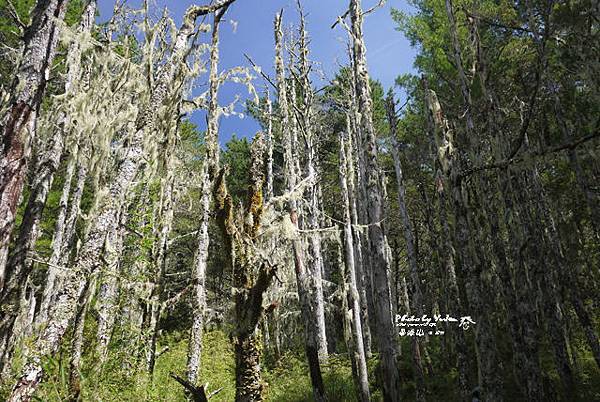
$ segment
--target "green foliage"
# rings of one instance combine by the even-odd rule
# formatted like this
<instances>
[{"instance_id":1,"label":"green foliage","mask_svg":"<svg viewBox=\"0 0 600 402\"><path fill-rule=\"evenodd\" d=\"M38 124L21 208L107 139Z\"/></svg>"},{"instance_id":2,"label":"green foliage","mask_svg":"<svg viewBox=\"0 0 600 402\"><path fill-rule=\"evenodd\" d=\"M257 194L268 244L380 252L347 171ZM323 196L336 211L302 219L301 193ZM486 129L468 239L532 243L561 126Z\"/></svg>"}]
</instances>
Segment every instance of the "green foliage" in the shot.
<instances>
[{"instance_id":1,"label":"green foliage","mask_svg":"<svg viewBox=\"0 0 600 402\"><path fill-rule=\"evenodd\" d=\"M234 134L230 140L225 144L226 148L223 152L223 164L229 166L229 173L227 177L227 184L229 192L233 197L235 203L245 202L247 197L247 193L248 173L251 165L250 144L245 136L240 139Z\"/></svg>"}]
</instances>

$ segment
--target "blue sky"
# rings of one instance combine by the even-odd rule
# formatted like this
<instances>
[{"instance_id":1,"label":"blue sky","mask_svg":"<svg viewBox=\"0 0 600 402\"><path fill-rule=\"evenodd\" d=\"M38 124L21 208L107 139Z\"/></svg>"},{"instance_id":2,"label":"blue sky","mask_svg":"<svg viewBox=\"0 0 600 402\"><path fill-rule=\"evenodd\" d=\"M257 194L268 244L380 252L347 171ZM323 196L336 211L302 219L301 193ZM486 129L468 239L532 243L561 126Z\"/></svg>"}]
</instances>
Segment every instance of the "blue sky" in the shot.
<instances>
[{"instance_id":1,"label":"blue sky","mask_svg":"<svg viewBox=\"0 0 600 402\"><path fill-rule=\"evenodd\" d=\"M275 13L284 8L284 23L287 27L298 20L295 0L237 0L230 8L225 19L237 22L237 29L231 22L224 23L221 28L220 68L224 69L242 65L249 65L243 54L247 53L269 76L274 76L272 67L274 55L273 36L273 21ZM394 80L398 75L413 71L412 67L415 54L408 41L401 33L395 30L395 24L391 18L390 11L391 7L410 12L410 7L405 1L388 0L385 6L366 17L364 29L367 51L368 65L371 77L380 81L386 90L394 85ZM340 65L346 64L346 44L347 36L343 28L338 25L333 31L330 27L337 17L347 9L349 0L302 0L307 20L307 28L311 42L311 59L319 63L318 70L322 71L322 77L317 73L313 78L317 86L331 79ZM249 117L242 119L235 116L221 118L220 141L223 145L235 134L239 137L253 135L259 128L258 124ZM160 10L167 7L178 26L185 9L192 4L206 4L207 0L181 0L175 1L155 0L154 6ZM223 104L232 100L236 94L247 94L246 88L233 84L227 84L222 87L219 98ZM114 0L99 0L99 21L105 21L111 16ZM205 117L203 113L195 112L190 119L202 130L205 126ZM363 8L366 9L377 3L377 0L363 0ZM132 7L139 7L140 0L131 0L127 3ZM263 88L263 82L260 76L255 82L256 88ZM242 111L242 103L237 110Z\"/></svg>"}]
</instances>

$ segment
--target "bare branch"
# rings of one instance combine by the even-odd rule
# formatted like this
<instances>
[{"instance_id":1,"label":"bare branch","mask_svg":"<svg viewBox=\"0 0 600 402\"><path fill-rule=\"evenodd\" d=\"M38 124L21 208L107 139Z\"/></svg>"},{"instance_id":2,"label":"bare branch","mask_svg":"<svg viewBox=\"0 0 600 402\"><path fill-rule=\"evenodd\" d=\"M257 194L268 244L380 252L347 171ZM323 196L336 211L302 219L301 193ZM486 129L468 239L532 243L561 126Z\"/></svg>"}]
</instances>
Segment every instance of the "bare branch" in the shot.
<instances>
[{"instance_id":1,"label":"bare branch","mask_svg":"<svg viewBox=\"0 0 600 402\"><path fill-rule=\"evenodd\" d=\"M277 89L276 85L269 76L265 73L263 71L251 58L248 54L244 53L244 57L248 60L257 72L275 89Z\"/></svg>"},{"instance_id":2,"label":"bare branch","mask_svg":"<svg viewBox=\"0 0 600 402\"><path fill-rule=\"evenodd\" d=\"M362 13L363 16L365 16L379 8L383 7L385 5L385 1L387 0L380 0L376 5L367 10Z\"/></svg>"}]
</instances>

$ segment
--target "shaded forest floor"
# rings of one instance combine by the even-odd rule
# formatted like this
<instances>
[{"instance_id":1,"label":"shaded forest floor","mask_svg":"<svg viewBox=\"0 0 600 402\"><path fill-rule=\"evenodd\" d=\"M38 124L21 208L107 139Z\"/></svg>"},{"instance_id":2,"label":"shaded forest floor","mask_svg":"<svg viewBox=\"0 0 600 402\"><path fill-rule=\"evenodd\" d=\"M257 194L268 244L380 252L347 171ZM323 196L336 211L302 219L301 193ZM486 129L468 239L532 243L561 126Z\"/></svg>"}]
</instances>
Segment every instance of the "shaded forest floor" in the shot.
<instances>
[{"instance_id":1,"label":"shaded forest floor","mask_svg":"<svg viewBox=\"0 0 600 402\"><path fill-rule=\"evenodd\" d=\"M177 402L186 400L182 387L170 377L170 372L184 376L187 350L187 337L185 333L177 332L164 336L157 350L163 350L167 344L170 348L157 359L153 382L146 376L135 374L132 368L135 358L133 354L113 354L101 371L88 367L92 357L87 356L82 379L82 397L84 401L153 401ZM267 357L262 364L266 400L272 402L297 402L312 401L311 384L304 356L300 350L286 354L275 366ZM208 383L208 391L221 390L211 401L220 402L234 401L235 392L235 367L233 351L226 331L214 330L205 333L202 360L201 383ZM330 360L323 368L324 381L329 400L333 402L356 401L350 363L346 354L330 355ZM428 377L429 401L458 402L457 391L454 387L456 374L454 369L447 370L443 369L441 344L432 342L430 350L435 375ZM38 392L36 401L66 401L68 382L68 354L65 350L56 360L47 361L49 377ZM579 395L564 400L572 401L600 401L600 375L590 354L582 353L579 358L578 387ZM407 354L410 350L408 338L404 338L402 348L404 355L401 367L402 372L404 400L410 401L414 396L414 384ZM369 360L369 370L373 401L382 401L376 378L377 358ZM508 372L506 379L507 394L512 396L511 401L521 400L511 389L517 389ZM116 344L112 351L122 351L128 348ZM558 384L558 374L555 378L546 379L553 384ZM550 360L542 365L553 365Z\"/></svg>"}]
</instances>

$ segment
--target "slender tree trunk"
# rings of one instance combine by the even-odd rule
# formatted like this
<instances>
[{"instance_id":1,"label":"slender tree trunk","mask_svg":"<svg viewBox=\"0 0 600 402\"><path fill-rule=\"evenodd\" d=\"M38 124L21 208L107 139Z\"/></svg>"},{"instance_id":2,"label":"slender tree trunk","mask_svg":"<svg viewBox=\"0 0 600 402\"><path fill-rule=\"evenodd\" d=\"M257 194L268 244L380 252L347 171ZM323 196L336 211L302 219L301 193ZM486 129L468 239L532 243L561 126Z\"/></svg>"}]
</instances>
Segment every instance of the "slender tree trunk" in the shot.
<instances>
[{"instance_id":1,"label":"slender tree trunk","mask_svg":"<svg viewBox=\"0 0 600 402\"><path fill-rule=\"evenodd\" d=\"M272 103L270 97L270 92L266 90L266 109L265 113L267 121L266 146L267 159L266 180L266 199L270 201L274 194L273 183L273 141L274 143L273 134L273 118Z\"/></svg>"},{"instance_id":2,"label":"slender tree trunk","mask_svg":"<svg viewBox=\"0 0 600 402\"><path fill-rule=\"evenodd\" d=\"M172 228L174 213L174 176L172 164L167 163L166 170L167 177L162 184L161 205L159 212L160 222L156 257L154 258L156 274L154 281L154 286L151 293L149 305L150 313L149 325L146 330L148 334L149 340L147 347L146 364L149 375L153 375L156 357L156 346L158 338L158 325L162 308L161 303L164 291L164 281L167 265L167 255L169 244L169 237Z\"/></svg>"},{"instance_id":3,"label":"slender tree trunk","mask_svg":"<svg viewBox=\"0 0 600 402\"><path fill-rule=\"evenodd\" d=\"M391 150L393 158L397 182L398 200L400 215L404 231L404 236L408 258L410 272L410 276L413 287L412 302L412 312L418 316L424 315L423 306L423 298L421 290L421 284L412 228L406 205L403 175L400 158L397 148L398 143L392 145ZM421 359L421 350L423 345L415 336L412 340L413 346L413 361L415 370L416 386L416 401L424 401L426 391L423 365ZM407 313L410 313L410 305L406 305ZM395 128L391 133L395 136Z\"/></svg>"},{"instance_id":4,"label":"slender tree trunk","mask_svg":"<svg viewBox=\"0 0 600 402\"><path fill-rule=\"evenodd\" d=\"M370 93L369 78L366 66L366 53L362 31L363 17L360 0L350 0L350 9L353 49L353 64L358 104L358 110L360 114L359 126L363 142L362 146L365 158L366 180L368 202L369 234L371 257L371 266L373 278L373 295L375 319L378 327L377 336L382 369L383 393L384 401L400 401L400 378L398 368L398 357L397 334L392 315L392 310L389 279L390 262L387 253L385 235L382 224L384 210L382 191L379 185L379 173L376 138L372 118L372 101Z\"/></svg>"},{"instance_id":5,"label":"slender tree trunk","mask_svg":"<svg viewBox=\"0 0 600 402\"><path fill-rule=\"evenodd\" d=\"M212 195L212 177L219 168L219 155L218 142L219 120L218 93L220 84L218 68L219 58L219 24L227 8L227 6L216 13L214 17L210 57L209 102L207 116L206 153L202 168L201 211L201 218L198 241L198 249L192 277L194 282L193 301L193 316L188 349L187 372L187 380L194 385L197 380L201 362L202 340L204 321L204 314L206 307L206 290L205 285L209 244L210 240L208 233Z\"/></svg>"},{"instance_id":6,"label":"slender tree trunk","mask_svg":"<svg viewBox=\"0 0 600 402\"><path fill-rule=\"evenodd\" d=\"M360 297L359 298L360 302L363 338L365 354L368 360L372 356L371 347L372 342L371 337L368 302L367 281L370 281L370 276L367 278L368 271L363 258L363 237L362 230L356 229L352 231L353 237L355 256L355 262L357 277L357 284ZM352 223L353 227L358 229L359 223L359 214L357 204L357 188L355 182L355 165L357 161L355 158L354 143L353 139L355 132L351 123L350 114L346 114L346 129L350 134L347 139L347 145L348 149L347 154L348 163L347 167L348 187Z\"/></svg>"},{"instance_id":7,"label":"slender tree trunk","mask_svg":"<svg viewBox=\"0 0 600 402\"><path fill-rule=\"evenodd\" d=\"M319 357L323 362L327 361L327 344L322 277L324 273L324 266L321 248L321 237L318 231L319 227L319 212L318 187L319 175L316 168L318 163L317 154L316 134L313 128L313 102L314 94L309 76L310 72L308 41L304 15L300 6L299 46L299 63L301 91L303 95L301 111L298 115L303 131L306 155L306 173L312 183L304 193L308 202L307 217L305 227L311 231L308 241L309 269L309 275L312 282L310 288L314 295L317 320L317 337ZM295 103L295 96L292 92L292 102ZM297 155L296 160L298 164L300 159Z\"/></svg>"},{"instance_id":8,"label":"slender tree trunk","mask_svg":"<svg viewBox=\"0 0 600 402\"><path fill-rule=\"evenodd\" d=\"M315 295L310 293L310 279L306 272L304 250L301 239L296 237L292 242L292 246L300 305L305 332L305 347L313 389L313 395L318 402L325 400L325 396L319 359L319 334L323 335L318 329L318 311L311 298ZM274 25L276 57L275 64L277 79L279 108L281 116L281 126L283 134L284 164L284 174L286 189L289 193L293 193L297 184L297 174L296 162L293 157L293 118L289 114L289 107L287 99L287 89L283 57L282 40L283 33L281 28L282 18L282 13L276 15ZM288 204L290 218L297 230L298 227L298 212L296 199L292 196Z\"/></svg>"},{"instance_id":9,"label":"slender tree trunk","mask_svg":"<svg viewBox=\"0 0 600 402\"><path fill-rule=\"evenodd\" d=\"M68 160L61 197L59 203L59 207L55 224L52 245L52 253L49 262L48 271L37 320L38 323L46 322L51 298L53 296L56 279L59 270L58 266L60 257L62 252L62 246L65 229L65 224L70 192L71 194L72 180L76 165L76 159L72 155Z\"/></svg>"},{"instance_id":10,"label":"slender tree trunk","mask_svg":"<svg viewBox=\"0 0 600 402\"><path fill-rule=\"evenodd\" d=\"M84 336L85 320L91 299L95 288L95 281L93 277L85 285L82 295L78 303L78 310L73 325L71 344L71 354L69 364L69 401L74 402L81 400L81 363L83 350Z\"/></svg>"},{"instance_id":11,"label":"slender tree trunk","mask_svg":"<svg viewBox=\"0 0 600 402\"><path fill-rule=\"evenodd\" d=\"M36 321L40 326L47 322L51 303L57 299L57 295L62 288L64 281L64 270L62 267L66 266L69 260L70 252L74 237L75 237L76 227L80 212L82 198L88 173L87 161L80 161L77 177L77 181L70 200L67 206L68 194L64 192L69 192L66 183L61 197L59 214L56 222L52 246L52 253L50 258L48 276L47 276L39 312Z\"/></svg>"},{"instance_id":12,"label":"slender tree trunk","mask_svg":"<svg viewBox=\"0 0 600 402\"><path fill-rule=\"evenodd\" d=\"M357 277L355 265L354 239L350 209L350 200L347 182L348 170L348 154L347 139L348 133L341 133L340 138L340 185L344 207L344 231L345 271L342 266L342 273L344 293L343 298L343 312L346 331L349 335L346 340L352 361L354 378L359 401L368 402L370 397L366 359L364 348L360 299L357 283Z\"/></svg>"},{"instance_id":13,"label":"slender tree trunk","mask_svg":"<svg viewBox=\"0 0 600 402\"><path fill-rule=\"evenodd\" d=\"M398 150L399 145L396 138L397 134L397 127L396 104L391 92L386 100L386 112L390 129L391 149L396 177L399 211L402 224L410 272L410 276L413 288L412 308L412 312L419 316L424 315L423 306L423 297L421 289L421 283L412 226L406 204L406 189L405 191L402 167ZM420 341L417 337L412 338L413 350L413 359L416 382L416 401L424 401L426 391L423 365L421 359L421 351L424 347L424 343ZM406 313L410 312L409 305L405 305Z\"/></svg>"}]
</instances>

